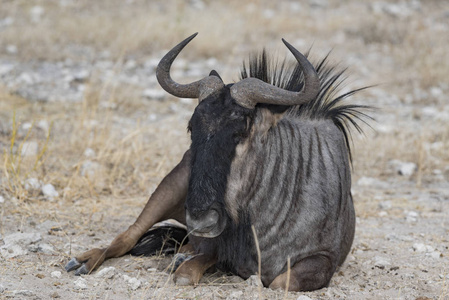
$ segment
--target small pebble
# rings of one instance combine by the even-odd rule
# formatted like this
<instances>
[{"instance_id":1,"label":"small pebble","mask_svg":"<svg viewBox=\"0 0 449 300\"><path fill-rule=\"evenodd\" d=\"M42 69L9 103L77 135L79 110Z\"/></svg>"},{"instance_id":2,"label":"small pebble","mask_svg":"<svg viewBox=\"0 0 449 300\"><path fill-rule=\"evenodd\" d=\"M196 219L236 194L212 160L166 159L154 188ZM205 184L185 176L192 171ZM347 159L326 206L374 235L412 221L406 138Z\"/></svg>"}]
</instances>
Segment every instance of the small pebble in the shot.
<instances>
[{"instance_id":1,"label":"small pebble","mask_svg":"<svg viewBox=\"0 0 449 300\"><path fill-rule=\"evenodd\" d=\"M87 289L87 283L86 279L85 279L81 277L79 278L78 279L74 281L75 288L78 289Z\"/></svg>"},{"instance_id":2,"label":"small pebble","mask_svg":"<svg viewBox=\"0 0 449 300\"><path fill-rule=\"evenodd\" d=\"M110 279L115 275L116 271L117 270L113 267L106 267L97 272L95 276L97 277L101 277L105 278Z\"/></svg>"},{"instance_id":3,"label":"small pebble","mask_svg":"<svg viewBox=\"0 0 449 300\"><path fill-rule=\"evenodd\" d=\"M54 186L51 184L46 184L42 187L42 191L44 195L45 196L49 199L52 200L54 198L59 196L59 194L56 190Z\"/></svg>"},{"instance_id":4,"label":"small pebble","mask_svg":"<svg viewBox=\"0 0 449 300\"><path fill-rule=\"evenodd\" d=\"M54 271L52 272L51 273L51 277L54 278L60 278L62 274L60 271Z\"/></svg>"},{"instance_id":5,"label":"small pebble","mask_svg":"<svg viewBox=\"0 0 449 300\"><path fill-rule=\"evenodd\" d=\"M126 275L123 275L124 280L127 282L132 290L137 290L141 285L141 281L134 277L130 277Z\"/></svg>"},{"instance_id":6,"label":"small pebble","mask_svg":"<svg viewBox=\"0 0 449 300\"><path fill-rule=\"evenodd\" d=\"M304 295L300 295L296 300L313 300L309 297Z\"/></svg>"},{"instance_id":7,"label":"small pebble","mask_svg":"<svg viewBox=\"0 0 449 300\"><path fill-rule=\"evenodd\" d=\"M250 286L263 286L262 282L261 281L257 275L251 275L246 281L246 283Z\"/></svg>"}]
</instances>

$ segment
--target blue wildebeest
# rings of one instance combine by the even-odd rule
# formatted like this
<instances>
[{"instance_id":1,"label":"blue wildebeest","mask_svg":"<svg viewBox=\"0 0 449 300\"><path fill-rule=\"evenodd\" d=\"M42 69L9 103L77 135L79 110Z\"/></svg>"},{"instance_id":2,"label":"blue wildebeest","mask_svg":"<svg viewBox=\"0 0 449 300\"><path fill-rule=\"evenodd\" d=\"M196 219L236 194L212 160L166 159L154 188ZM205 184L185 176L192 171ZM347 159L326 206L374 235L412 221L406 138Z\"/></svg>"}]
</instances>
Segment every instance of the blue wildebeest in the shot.
<instances>
[{"instance_id":1,"label":"blue wildebeest","mask_svg":"<svg viewBox=\"0 0 449 300\"><path fill-rule=\"evenodd\" d=\"M213 71L207 77L189 84L178 84L170 78L170 67L177 56L196 34L179 43L163 57L157 68L157 80L167 92L177 97L198 98L199 102L188 125L191 136L191 145L179 164L166 176L152 195L135 223L114 239L108 248L90 250L72 259L66 266L67 271L76 270L77 274L90 273L106 259L123 255L139 245L141 253L149 252L144 243L137 241L157 222L172 218L186 225L189 233L189 243L179 251L193 253L192 258L183 262L174 273L174 281L179 284L197 284L208 268L214 265L245 278L258 273L260 252L261 280L265 286L295 290L312 290L327 286L336 268L344 262L352 244L355 228L355 216L351 193L349 124L360 130L356 121L366 115L359 110L365 107L340 103L356 90L336 97L336 90L343 80L342 73L327 65L327 57L314 67L299 51L283 40L297 61L290 69L287 64L272 64L265 52L251 59L248 67L244 64L240 82L225 85L217 72ZM257 236L258 250L253 233Z\"/></svg>"}]
</instances>

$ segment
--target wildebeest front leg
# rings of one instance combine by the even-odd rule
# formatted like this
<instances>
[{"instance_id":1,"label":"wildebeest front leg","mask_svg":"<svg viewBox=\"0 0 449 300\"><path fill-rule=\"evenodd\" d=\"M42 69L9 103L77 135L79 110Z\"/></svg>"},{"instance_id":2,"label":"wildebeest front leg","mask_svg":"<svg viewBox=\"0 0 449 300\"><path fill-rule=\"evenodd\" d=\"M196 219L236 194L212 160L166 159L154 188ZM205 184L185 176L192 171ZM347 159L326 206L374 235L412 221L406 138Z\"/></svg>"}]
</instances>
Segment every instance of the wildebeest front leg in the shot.
<instances>
[{"instance_id":1,"label":"wildebeest front leg","mask_svg":"<svg viewBox=\"0 0 449 300\"><path fill-rule=\"evenodd\" d=\"M313 256L307 257L296 263L290 270L290 275L286 272L282 273L273 280L269 287L273 289L286 289L288 285L288 291L309 291L318 289L327 286L329 283L334 271L333 265L329 257L322 255L315 255ZM290 277L289 282L287 286L288 277Z\"/></svg>"},{"instance_id":2,"label":"wildebeest front leg","mask_svg":"<svg viewBox=\"0 0 449 300\"><path fill-rule=\"evenodd\" d=\"M76 275L89 273L102 264L105 259L122 256L132 249L138 240L151 226L160 221L172 218L184 224L185 224L185 210L184 205L188 187L188 181L190 174L190 149L184 155L182 160L162 181L149 199L143 210L133 225L132 225L124 232L118 235L107 248L90 250L76 257L71 259L65 267L68 272L76 269Z\"/></svg>"},{"instance_id":3,"label":"wildebeest front leg","mask_svg":"<svg viewBox=\"0 0 449 300\"><path fill-rule=\"evenodd\" d=\"M217 262L216 256L208 254L200 254L184 262L178 267L173 276L174 284L181 285L196 285L203 276L206 271Z\"/></svg>"}]
</instances>

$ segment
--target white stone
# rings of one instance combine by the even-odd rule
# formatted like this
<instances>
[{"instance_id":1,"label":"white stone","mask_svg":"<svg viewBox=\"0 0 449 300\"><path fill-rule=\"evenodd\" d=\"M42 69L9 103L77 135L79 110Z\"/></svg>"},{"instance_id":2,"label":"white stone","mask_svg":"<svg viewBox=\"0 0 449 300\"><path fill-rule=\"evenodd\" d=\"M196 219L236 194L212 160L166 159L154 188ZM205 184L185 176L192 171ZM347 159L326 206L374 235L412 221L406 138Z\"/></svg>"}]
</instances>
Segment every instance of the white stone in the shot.
<instances>
[{"instance_id":1,"label":"white stone","mask_svg":"<svg viewBox=\"0 0 449 300\"><path fill-rule=\"evenodd\" d=\"M79 70L79 71L73 74L74 79L78 81L82 82L86 81L89 77L90 76L90 72L88 70L82 69L84 70Z\"/></svg>"},{"instance_id":2,"label":"white stone","mask_svg":"<svg viewBox=\"0 0 449 300\"><path fill-rule=\"evenodd\" d=\"M435 259L437 259L441 258L441 252L437 251L432 251L434 252L429 253L429 256Z\"/></svg>"},{"instance_id":3,"label":"white stone","mask_svg":"<svg viewBox=\"0 0 449 300\"><path fill-rule=\"evenodd\" d=\"M411 211L407 213L406 217L406 221L409 222L416 222L418 218L419 214L417 212Z\"/></svg>"},{"instance_id":4,"label":"white stone","mask_svg":"<svg viewBox=\"0 0 449 300\"><path fill-rule=\"evenodd\" d=\"M380 217L384 217L388 216L388 213L386 211L382 211L378 213L379 218Z\"/></svg>"},{"instance_id":5,"label":"white stone","mask_svg":"<svg viewBox=\"0 0 449 300\"><path fill-rule=\"evenodd\" d=\"M40 21L43 14L44 14L45 10L42 6L41 6L35 5L37 6L33 6L30 10L30 16L32 21L36 23Z\"/></svg>"},{"instance_id":6,"label":"white stone","mask_svg":"<svg viewBox=\"0 0 449 300\"><path fill-rule=\"evenodd\" d=\"M243 295L243 291L236 291L232 292L226 299L228 300L235 299L242 299Z\"/></svg>"},{"instance_id":7,"label":"white stone","mask_svg":"<svg viewBox=\"0 0 449 300\"><path fill-rule=\"evenodd\" d=\"M361 186L378 187L383 187L387 185L386 183L378 179L370 177L362 177L357 181L357 185Z\"/></svg>"},{"instance_id":8,"label":"white stone","mask_svg":"<svg viewBox=\"0 0 449 300\"><path fill-rule=\"evenodd\" d=\"M95 157L96 153L92 148L86 148L83 154L86 157L90 158Z\"/></svg>"},{"instance_id":9,"label":"white stone","mask_svg":"<svg viewBox=\"0 0 449 300\"><path fill-rule=\"evenodd\" d=\"M25 189L29 191L32 190L36 190L40 189L41 185L41 182L36 178L29 178L25 181L24 185Z\"/></svg>"},{"instance_id":10,"label":"white stone","mask_svg":"<svg viewBox=\"0 0 449 300\"><path fill-rule=\"evenodd\" d=\"M425 245L421 243L414 243L412 247L414 251L419 252L425 252L426 250L426 245Z\"/></svg>"},{"instance_id":11,"label":"white stone","mask_svg":"<svg viewBox=\"0 0 449 300\"><path fill-rule=\"evenodd\" d=\"M81 277L79 278L78 279L74 281L75 289L87 289L87 283L86 279L85 279Z\"/></svg>"},{"instance_id":12,"label":"white stone","mask_svg":"<svg viewBox=\"0 0 449 300\"><path fill-rule=\"evenodd\" d=\"M8 245L17 244L23 246L28 246L29 244L36 243L42 240L41 234L39 233L25 233L17 232L19 233L15 233L5 236L4 236L3 240L5 244L5 246Z\"/></svg>"},{"instance_id":13,"label":"white stone","mask_svg":"<svg viewBox=\"0 0 449 300\"><path fill-rule=\"evenodd\" d=\"M134 277L130 277L126 275L123 275L124 280L126 281L132 290L137 290L141 285L141 281Z\"/></svg>"},{"instance_id":14,"label":"white stone","mask_svg":"<svg viewBox=\"0 0 449 300\"><path fill-rule=\"evenodd\" d=\"M6 47L6 51L10 54L17 54L18 51L17 46L13 45L7 45Z\"/></svg>"},{"instance_id":15,"label":"white stone","mask_svg":"<svg viewBox=\"0 0 449 300\"><path fill-rule=\"evenodd\" d=\"M60 271L54 271L52 272L51 273L51 277L54 278L60 278L62 274Z\"/></svg>"},{"instance_id":16,"label":"white stone","mask_svg":"<svg viewBox=\"0 0 449 300\"><path fill-rule=\"evenodd\" d=\"M22 248L21 246L14 244L12 245L7 245L9 246L3 245L5 246L0 247L0 253L5 259L12 258L23 255L25 255L29 252L27 250Z\"/></svg>"},{"instance_id":17,"label":"white stone","mask_svg":"<svg viewBox=\"0 0 449 300\"><path fill-rule=\"evenodd\" d=\"M113 267L106 267L97 272L95 276L97 277L101 277L109 279L113 278L116 272L116 269Z\"/></svg>"},{"instance_id":18,"label":"white stone","mask_svg":"<svg viewBox=\"0 0 449 300\"><path fill-rule=\"evenodd\" d=\"M48 132L49 128L49 124L47 120L39 120L37 124L37 128L38 128L44 131L44 132Z\"/></svg>"},{"instance_id":19,"label":"white stone","mask_svg":"<svg viewBox=\"0 0 449 300\"><path fill-rule=\"evenodd\" d=\"M59 196L59 194L56 190L52 184L46 184L42 187L42 191L44 195L45 196L51 200L54 198Z\"/></svg>"},{"instance_id":20,"label":"white stone","mask_svg":"<svg viewBox=\"0 0 449 300\"><path fill-rule=\"evenodd\" d=\"M8 235L3 238L4 245L0 247L0 254L5 258L13 258L19 256L28 254L27 248L32 244L36 243L41 240L41 235L38 233L22 233L18 232L20 233L16 233Z\"/></svg>"},{"instance_id":21,"label":"white stone","mask_svg":"<svg viewBox=\"0 0 449 300\"><path fill-rule=\"evenodd\" d=\"M38 154L38 143L33 141L27 141L23 143L21 150L21 156L27 157L28 156L34 156Z\"/></svg>"},{"instance_id":22,"label":"white stone","mask_svg":"<svg viewBox=\"0 0 449 300\"><path fill-rule=\"evenodd\" d=\"M4 197L0 195L0 204L4 203L5 201Z\"/></svg>"},{"instance_id":23,"label":"white stone","mask_svg":"<svg viewBox=\"0 0 449 300\"><path fill-rule=\"evenodd\" d=\"M1 64L0 67L0 76L3 75L7 74L14 69L14 65L12 64Z\"/></svg>"},{"instance_id":24,"label":"white stone","mask_svg":"<svg viewBox=\"0 0 449 300\"><path fill-rule=\"evenodd\" d=\"M260 276L255 275L251 275L246 281L246 283L250 286L263 286L263 285L259 277Z\"/></svg>"},{"instance_id":25,"label":"white stone","mask_svg":"<svg viewBox=\"0 0 449 300\"><path fill-rule=\"evenodd\" d=\"M47 254L51 254L55 252L53 246L52 246L49 244L44 243L40 243L38 246L37 251L43 253Z\"/></svg>"},{"instance_id":26,"label":"white stone","mask_svg":"<svg viewBox=\"0 0 449 300\"><path fill-rule=\"evenodd\" d=\"M100 167L100 164L96 162L94 162L90 160L87 160L82 164L81 169L81 175L87 177L91 179L93 179L97 171Z\"/></svg>"},{"instance_id":27,"label":"white stone","mask_svg":"<svg viewBox=\"0 0 449 300\"><path fill-rule=\"evenodd\" d=\"M413 174L417 168L417 165L414 163L410 162L406 162L406 163L401 164L398 169L398 173L401 175L405 176L409 176L413 175Z\"/></svg>"},{"instance_id":28,"label":"white stone","mask_svg":"<svg viewBox=\"0 0 449 300\"><path fill-rule=\"evenodd\" d=\"M383 210L387 210L391 209L392 205L391 201L382 201L384 202L380 202L378 206L379 208L379 209Z\"/></svg>"},{"instance_id":29,"label":"white stone","mask_svg":"<svg viewBox=\"0 0 449 300\"><path fill-rule=\"evenodd\" d=\"M374 265L377 267L382 269L389 265L391 265L391 262L386 258L378 256L374 257Z\"/></svg>"},{"instance_id":30,"label":"white stone","mask_svg":"<svg viewBox=\"0 0 449 300\"><path fill-rule=\"evenodd\" d=\"M34 296L34 292L29 290L14 290L13 289L12 294L14 297L19 299L18 297L22 298L22 297L30 297ZM21 297L19 296L23 296Z\"/></svg>"},{"instance_id":31,"label":"white stone","mask_svg":"<svg viewBox=\"0 0 449 300\"><path fill-rule=\"evenodd\" d=\"M313 299L309 297L304 295L300 295L296 300L311 300Z\"/></svg>"}]
</instances>

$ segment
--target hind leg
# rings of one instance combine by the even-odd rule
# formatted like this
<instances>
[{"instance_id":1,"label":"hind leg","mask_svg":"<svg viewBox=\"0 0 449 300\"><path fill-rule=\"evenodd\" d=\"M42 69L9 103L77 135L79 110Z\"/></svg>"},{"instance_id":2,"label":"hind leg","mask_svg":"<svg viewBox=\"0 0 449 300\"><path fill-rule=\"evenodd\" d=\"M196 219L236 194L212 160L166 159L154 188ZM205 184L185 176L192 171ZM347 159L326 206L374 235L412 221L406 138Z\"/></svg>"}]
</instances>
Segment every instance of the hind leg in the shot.
<instances>
[{"instance_id":1,"label":"hind leg","mask_svg":"<svg viewBox=\"0 0 449 300\"><path fill-rule=\"evenodd\" d=\"M269 287L272 289L287 289L287 285L289 291L310 291L322 288L328 285L335 270L335 264L328 256L320 255L312 255L314 256L307 257L297 263L291 268L289 282L288 279L288 272L284 272L275 278Z\"/></svg>"},{"instance_id":2,"label":"hind leg","mask_svg":"<svg viewBox=\"0 0 449 300\"><path fill-rule=\"evenodd\" d=\"M77 275L89 273L102 264L105 259L122 256L130 250L147 230L157 222L171 218L185 224L185 213L184 204L187 193L188 185L188 181L190 174L190 150L185 153L181 162L164 178L150 198L134 224L129 227L126 231L118 235L107 248L90 250L70 260L65 267L68 272L76 269L75 274Z\"/></svg>"}]
</instances>

